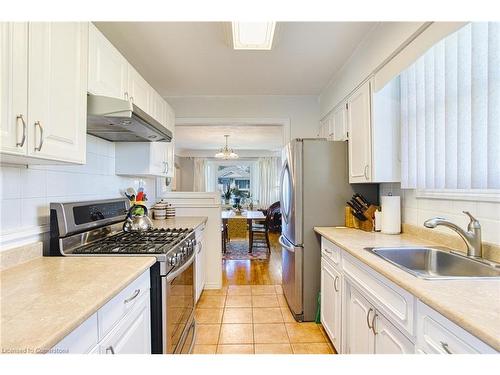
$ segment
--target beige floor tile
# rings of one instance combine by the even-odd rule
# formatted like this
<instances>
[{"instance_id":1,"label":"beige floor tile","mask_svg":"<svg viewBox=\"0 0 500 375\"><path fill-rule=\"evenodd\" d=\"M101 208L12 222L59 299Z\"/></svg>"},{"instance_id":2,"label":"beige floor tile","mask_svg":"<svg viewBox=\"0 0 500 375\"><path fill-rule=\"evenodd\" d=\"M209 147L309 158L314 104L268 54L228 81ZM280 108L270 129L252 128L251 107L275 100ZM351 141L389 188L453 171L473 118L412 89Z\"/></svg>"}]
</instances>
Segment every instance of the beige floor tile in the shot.
<instances>
[{"instance_id":1,"label":"beige floor tile","mask_svg":"<svg viewBox=\"0 0 500 375\"><path fill-rule=\"evenodd\" d=\"M274 285L252 285L251 288L252 295L274 295L276 294L276 290Z\"/></svg>"},{"instance_id":2,"label":"beige floor tile","mask_svg":"<svg viewBox=\"0 0 500 375\"><path fill-rule=\"evenodd\" d=\"M223 309L202 309L198 308L195 312L195 319L198 325L199 324L215 324L219 323L219 325L222 321Z\"/></svg>"},{"instance_id":3,"label":"beige floor tile","mask_svg":"<svg viewBox=\"0 0 500 375\"><path fill-rule=\"evenodd\" d=\"M283 294L278 294L277 297L279 306L282 307L287 307L288 309L288 305L286 300Z\"/></svg>"},{"instance_id":4,"label":"beige floor tile","mask_svg":"<svg viewBox=\"0 0 500 375\"><path fill-rule=\"evenodd\" d=\"M252 307L252 298L250 295L246 296L242 295L228 295L226 301L226 307Z\"/></svg>"},{"instance_id":5,"label":"beige floor tile","mask_svg":"<svg viewBox=\"0 0 500 375\"><path fill-rule=\"evenodd\" d=\"M279 307L278 301L276 295L253 295L252 298L252 306L255 307Z\"/></svg>"},{"instance_id":6,"label":"beige floor tile","mask_svg":"<svg viewBox=\"0 0 500 375\"><path fill-rule=\"evenodd\" d=\"M199 308L223 308L225 303L226 297L225 295L221 296L201 296L197 304L198 309Z\"/></svg>"},{"instance_id":7,"label":"beige floor tile","mask_svg":"<svg viewBox=\"0 0 500 375\"><path fill-rule=\"evenodd\" d=\"M217 344L219 339L220 325L218 324L198 324L197 327L196 337L195 344Z\"/></svg>"},{"instance_id":8,"label":"beige floor tile","mask_svg":"<svg viewBox=\"0 0 500 375\"><path fill-rule=\"evenodd\" d=\"M293 354L333 354L332 348L326 343L292 343Z\"/></svg>"},{"instance_id":9,"label":"beige floor tile","mask_svg":"<svg viewBox=\"0 0 500 375\"><path fill-rule=\"evenodd\" d=\"M224 311L223 320L222 322L227 324L230 323L252 323L253 319L252 318L252 308L226 308Z\"/></svg>"},{"instance_id":10,"label":"beige floor tile","mask_svg":"<svg viewBox=\"0 0 500 375\"><path fill-rule=\"evenodd\" d=\"M220 333L219 344L254 344L253 335L252 324L222 324Z\"/></svg>"},{"instance_id":11,"label":"beige floor tile","mask_svg":"<svg viewBox=\"0 0 500 375\"><path fill-rule=\"evenodd\" d=\"M303 323L287 323L285 324L288 335L291 343L326 343L326 340L316 323L308 322Z\"/></svg>"},{"instance_id":12,"label":"beige floor tile","mask_svg":"<svg viewBox=\"0 0 500 375\"><path fill-rule=\"evenodd\" d=\"M227 287L223 287L220 289L204 289L202 293L202 296L219 296L226 295L227 293L228 288Z\"/></svg>"},{"instance_id":13,"label":"beige floor tile","mask_svg":"<svg viewBox=\"0 0 500 375\"><path fill-rule=\"evenodd\" d=\"M283 323L283 317L280 308L253 308L253 323Z\"/></svg>"},{"instance_id":14,"label":"beige floor tile","mask_svg":"<svg viewBox=\"0 0 500 375\"><path fill-rule=\"evenodd\" d=\"M275 285L276 294L283 294L283 290L281 285Z\"/></svg>"},{"instance_id":15,"label":"beige floor tile","mask_svg":"<svg viewBox=\"0 0 500 375\"><path fill-rule=\"evenodd\" d=\"M255 354L291 354L293 353L292 348L290 344L255 344Z\"/></svg>"},{"instance_id":16,"label":"beige floor tile","mask_svg":"<svg viewBox=\"0 0 500 375\"><path fill-rule=\"evenodd\" d=\"M215 345L194 345L193 352L193 354L215 354L217 349L217 345L213 344Z\"/></svg>"},{"instance_id":17,"label":"beige floor tile","mask_svg":"<svg viewBox=\"0 0 500 375\"><path fill-rule=\"evenodd\" d=\"M230 295L251 295L251 287L248 285L230 285L228 288L227 294Z\"/></svg>"},{"instance_id":18,"label":"beige floor tile","mask_svg":"<svg viewBox=\"0 0 500 375\"><path fill-rule=\"evenodd\" d=\"M296 321L293 316L288 307L282 307L280 308L283 316L284 322L288 323L292 323L296 322Z\"/></svg>"},{"instance_id":19,"label":"beige floor tile","mask_svg":"<svg viewBox=\"0 0 500 375\"><path fill-rule=\"evenodd\" d=\"M217 354L254 354L254 345L250 344L241 344L237 345L233 344L234 345L218 345L217 348Z\"/></svg>"},{"instance_id":20,"label":"beige floor tile","mask_svg":"<svg viewBox=\"0 0 500 375\"><path fill-rule=\"evenodd\" d=\"M254 324L254 342L259 344L272 343L289 343L286 329L284 323L278 323L274 324Z\"/></svg>"}]
</instances>

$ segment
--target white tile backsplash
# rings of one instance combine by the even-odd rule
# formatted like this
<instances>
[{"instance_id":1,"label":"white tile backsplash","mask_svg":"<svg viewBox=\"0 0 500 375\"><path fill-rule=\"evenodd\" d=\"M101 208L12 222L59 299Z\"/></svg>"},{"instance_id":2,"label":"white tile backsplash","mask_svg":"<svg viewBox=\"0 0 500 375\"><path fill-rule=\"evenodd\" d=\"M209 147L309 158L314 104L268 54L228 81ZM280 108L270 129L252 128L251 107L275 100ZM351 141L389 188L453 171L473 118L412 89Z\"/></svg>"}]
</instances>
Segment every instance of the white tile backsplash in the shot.
<instances>
[{"instance_id":1,"label":"white tile backsplash","mask_svg":"<svg viewBox=\"0 0 500 375\"><path fill-rule=\"evenodd\" d=\"M0 234L7 234L18 230L22 231L49 224L49 208L50 202L64 202L113 198L123 196L123 191L130 186L137 188L143 185L151 202L155 200L155 180L120 176L115 175L115 144L89 135L87 135L87 165L52 165L16 166L6 165L0 166L0 207L1 211Z\"/></svg>"},{"instance_id":2,"label":"white tile backsplash","mask_svg":"<svg viewBox=\"0 0 500 375\"><path fill-rule=\"evenodd\" d=\"M415 189L400 189L399 184L390 183L380 185L380 195L386 195L390 192L394 195L401 195L402 199L402 222L408 224L423 226L424 221L435 216L442 216L462 227L466 227L469 221L468 217L461 212L468 211L478 219L482 226L482 237L484 241L496 244L500 244L500 203L490 202L463 201L457 200L417 198ZM437 230L448 233L452 233L449 228L442 227L438 227L434 230Z\"/></svg>"}]
</instances>

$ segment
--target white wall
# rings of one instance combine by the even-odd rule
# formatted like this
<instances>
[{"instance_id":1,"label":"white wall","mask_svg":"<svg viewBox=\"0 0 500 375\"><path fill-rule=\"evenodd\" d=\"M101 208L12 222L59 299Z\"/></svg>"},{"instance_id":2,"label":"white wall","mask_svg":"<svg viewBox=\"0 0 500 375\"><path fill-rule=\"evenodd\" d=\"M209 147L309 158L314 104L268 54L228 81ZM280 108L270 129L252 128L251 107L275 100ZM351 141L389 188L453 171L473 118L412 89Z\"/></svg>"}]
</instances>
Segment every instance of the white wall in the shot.
<instances>
[{"instance_id":1,"label":"white wall","mask_svg":"<svg viewBox=\"0 0 500 375\"><path fill-rule=\"evenodd\" d=\"M425 24L421 22L384 22L378 24L359 45L344 66L332 79L322 92L319 98L320 104L320 118L324 117L330 110L352 91L378 67L395 52L421 28Z\"/></svg>"},{"instance_id":2,"label":"white wall","mask_svg":"<svg viewBox=\"0 0 500 375\"><path fill-rule=\"evenodd\" d=\"M286 118L290 119L290 130L291 138L303 137L301 138L315 137L318 131L319 109L318 96L187 96L185 97L167 97L166 99L175 111L177 118Z\"/></svg>"},{"instance_id":3,"label":"white wall","mask_svg":"<svg viewBox=\"0 0 500 375\"><path fill-rule=\"evenodd\" d=\"M410 224L422 227L425 220L435 216L443 216L465 229L469 221L468 217L461 212L468 211L479 220L482 228L482 237L483 241L495 244L500 245L500 203L490 202L463 201L457 200L417 198L415 189L400 189L400 184L381 184L380 195L387 195L390 191L394 195L400 195L402 198L402 223ZM450 229L443 227L438 227L433 230L439 230L445 233L454 234Z\"/></svg>"},{"instance_id":4,"label":"white wall","mask_svg":"<svg viewBox=\"0 0 500 375\"><path fill-rule=\"evenodd\" d=\"M153 179L144 179L115 176L115 148L113 143L88 135L87 140L87 163L83 165L71 165L23 166L0 166L0 239L1 243L0 250L42 239L39 233L48 231L50 202L61 202L113 198L123 196L122 191L131 186L137 189L142 183L151 203L155 201L155 187Z\"/></svg>"}]
</instances>

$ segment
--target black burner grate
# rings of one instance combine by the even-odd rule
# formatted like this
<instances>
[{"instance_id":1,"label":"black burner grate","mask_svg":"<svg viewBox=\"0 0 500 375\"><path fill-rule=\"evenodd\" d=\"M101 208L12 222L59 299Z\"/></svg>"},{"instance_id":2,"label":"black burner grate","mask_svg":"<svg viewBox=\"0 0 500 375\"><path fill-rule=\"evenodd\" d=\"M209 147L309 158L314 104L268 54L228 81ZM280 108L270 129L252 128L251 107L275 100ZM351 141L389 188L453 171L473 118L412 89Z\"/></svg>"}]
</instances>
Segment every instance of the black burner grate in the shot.
<instances>
[{"instance_id":1,"label":"black burner grate","mask_svg":"<svg viewBox=\"0 0 500 375\"><path fill-rule=\"evenodd\" d=\"M144 232L121 232L93 243L85 245L74 250L72 254L160 254L165 253L185 238L192 230L187 228L174 228L172 229L154 229Z\"/></svg>"}]
</instances>

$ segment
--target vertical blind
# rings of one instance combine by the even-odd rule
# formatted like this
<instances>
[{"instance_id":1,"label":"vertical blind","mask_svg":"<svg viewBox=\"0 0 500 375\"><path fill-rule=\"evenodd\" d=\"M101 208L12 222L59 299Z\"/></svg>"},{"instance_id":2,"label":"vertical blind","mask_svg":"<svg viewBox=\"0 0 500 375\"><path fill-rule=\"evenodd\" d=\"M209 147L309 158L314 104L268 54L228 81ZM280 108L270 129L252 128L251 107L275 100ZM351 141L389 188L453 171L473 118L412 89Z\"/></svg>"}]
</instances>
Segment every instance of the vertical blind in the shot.
<instances>
[{"instance_id":1,"label":"vertical blind","mask_svg":"<svg viewBox=\"0 0 500 375\"><path fill-rule=\"evenodd\" d=\"M403 188L434 189L500 189L500 23L489 22L469 24L442 40L432 47L412 65L401 73L401 182Z\"/></svg>"}]
</instances>

